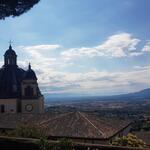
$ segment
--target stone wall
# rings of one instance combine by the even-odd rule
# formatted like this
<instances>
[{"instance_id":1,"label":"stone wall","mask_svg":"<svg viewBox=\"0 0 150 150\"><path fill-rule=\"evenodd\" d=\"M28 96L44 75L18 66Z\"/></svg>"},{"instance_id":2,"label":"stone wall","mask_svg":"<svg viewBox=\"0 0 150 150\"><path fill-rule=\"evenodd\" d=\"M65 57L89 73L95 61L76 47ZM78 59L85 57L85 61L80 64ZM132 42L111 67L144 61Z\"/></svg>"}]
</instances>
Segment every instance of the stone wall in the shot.
<instances>
[{"instance_id":1,"label":"stone wall","mask_svg":"<svg viewBox=\"0 0 150 150\"><path fill-rule=\"evenodd\" d=\"M16 113L17 111L17 99L0 99L0 114L1 112L1 106L4 105L4 113Z\"/></svg>"},{"instance_id":2,"label":"stone wall","mask_svg":"<svg viewBox=\"0 0 150 150\"><path fill-rule=\"evenodd\" d=\"M12 149L17 150L39 150L39 145L37 143L40 141L38 140L32 139L16 138L12 138L0 137L0 149L3 150L14 150ZM73 149L76 150L149 150L147 149L134 148L120 147L110 146L102 145L86 144L76 143L75 145L74 143Z\"/></svg>"},{"instance_id":3,"label":"stone wall","mask_svg":"<svg viewBox=\"0 0 150 150\"><path fill-rule=\"evenodd\" d=\"M0 150L39 150L39 146L36 141L37 140L31 140L19 138L9 138L1 137L0 140Z\"/></svg>"}]
</instances>

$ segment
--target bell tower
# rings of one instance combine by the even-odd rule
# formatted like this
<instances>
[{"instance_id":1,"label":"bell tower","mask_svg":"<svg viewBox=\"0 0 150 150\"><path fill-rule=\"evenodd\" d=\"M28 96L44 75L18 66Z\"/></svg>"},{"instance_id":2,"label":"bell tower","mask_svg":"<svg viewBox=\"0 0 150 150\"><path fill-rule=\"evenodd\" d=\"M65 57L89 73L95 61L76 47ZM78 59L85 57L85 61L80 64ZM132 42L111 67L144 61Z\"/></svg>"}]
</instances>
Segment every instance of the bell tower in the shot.
<instances>
[{"instance_id":1,"label":"bell tower","mask_svg":"<svg viewBox=\"0 0 150 150\"><path fill-rule=\"evenodd\" d=\"M31 67L30 62L28 68L28 69L25 74L24 79L22 81L22 94L21 92L22 98L22 113L43 113L44 109L44 100L42 95L40 91L38 86L37 79L35 72L31 69Z\"/></svg>"},{"instance_id":2,"label":"bell tower","mask_svg":"<svg viewBox=\"0 0 150 150\"><path fill-rule=\"evenodd\" d=\"M38 97L38 93L39 95L37 88L38 90L37 78L34 72L31 68L30 62L29 64L28 69L26 73L22 82L22 97L28 99L35 99Z\"/></svg>"}]
</instances>

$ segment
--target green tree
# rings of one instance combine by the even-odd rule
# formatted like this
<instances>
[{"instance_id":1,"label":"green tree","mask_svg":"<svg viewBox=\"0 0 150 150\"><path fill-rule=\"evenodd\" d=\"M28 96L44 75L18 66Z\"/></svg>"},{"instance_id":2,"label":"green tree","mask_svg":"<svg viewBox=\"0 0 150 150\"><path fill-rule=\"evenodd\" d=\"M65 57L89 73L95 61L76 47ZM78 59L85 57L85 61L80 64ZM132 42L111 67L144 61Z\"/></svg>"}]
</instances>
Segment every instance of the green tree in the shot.
<instances>
[{"instance_id":1,"label":"green tree","mask_svg":"<svg viewBox=\"0 0 150 150\"><path fill-rule=\"evenodd\" d=\"M72 150L72 144L71 140L65 139L63 139L59 141L58 146L61 150Z\"/></svg>"},{"instance_id":2,"label":"green tree","mask_svg":"<svg viewBox=\"0 0 150 150\"><path fill-rule=\"evenodd\" d=\"M119 138L112 142L112 145L119 146L123 146L134 147L138 147L142 148L146 147L145 143L140 139L139 139L134 135L130 133L126 136L122 136L124 137Z\"/></svg>"},{"instance_id":3,"label":"green tree","mask_svg":"<svg viewBox=\"0 0 150 150\"><path fill-rule=\"evenodd\" d=\"M63 139L57 142L51 142L49 143L47 139L43 138L41 138L39 144L39 146L40 150L72 150L72 142L71 141L67 139Z\"/></svg>"},{"instance_id":4,"label":"green tree","mask_svg":"<svg viewBox=\"0 0 150 150\"><path fill-rule=\"evenodd\" d=\"M5 17L14 16L12 17L19 16L24 13L31 9L34 5L38 3L41 0L0 0L0 19L5 19Z\"/></svg>"},{"instance_id":5,"label":"green tree","mask_svg":"<svg viewBox=\"0 0 150 150\"><path fill-rule=\"evenodd\" d=\"M50 148L51 150L50 145L47 139L45 138L41 138L39 142L39 146L40 150L50 150Z\"/></svg>"}]
</instances>

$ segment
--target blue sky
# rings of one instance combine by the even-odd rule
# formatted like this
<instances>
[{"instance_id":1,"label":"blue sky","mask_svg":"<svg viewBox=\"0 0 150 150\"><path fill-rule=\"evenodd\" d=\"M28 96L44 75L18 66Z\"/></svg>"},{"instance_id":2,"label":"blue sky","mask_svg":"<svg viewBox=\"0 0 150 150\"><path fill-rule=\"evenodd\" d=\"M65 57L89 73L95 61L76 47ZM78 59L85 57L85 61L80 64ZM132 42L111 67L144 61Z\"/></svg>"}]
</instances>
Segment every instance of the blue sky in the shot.
<instances>
[{"instance_id":1,"label":"blue sky","mask_svg":"<svg viewBox=\"0 0 150 150\"><path fill-rule=\"evenodd\" d=\"M9 18L0 21L0 60L2 65L3 55L8 46L8 42L11 38L13 41L13 47L16 51L18 55L18 64L25 69L29 61L30 61L39 79L39 84L43 93L61 94L90 95L107 95L124 93L136 91L150 87L150 35L150 8L149 10L150 0L68 0L41 0L33 9L19 17L13 18Z\"/></svg>"}]
</instances>

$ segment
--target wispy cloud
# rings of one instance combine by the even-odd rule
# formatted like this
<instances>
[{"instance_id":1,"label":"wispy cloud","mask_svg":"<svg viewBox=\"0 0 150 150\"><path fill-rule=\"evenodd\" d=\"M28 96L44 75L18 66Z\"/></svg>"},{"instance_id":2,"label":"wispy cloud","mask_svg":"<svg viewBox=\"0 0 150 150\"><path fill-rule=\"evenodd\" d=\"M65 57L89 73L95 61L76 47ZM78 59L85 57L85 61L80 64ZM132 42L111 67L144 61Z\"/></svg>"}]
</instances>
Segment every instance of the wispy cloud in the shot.
<instances>
[{"instance_id":1,"label":"wispy cloud","mask_svg":"<svg viewBox=\"0 0 150 150\"><path fill-rule=\"evenodd\" d=\"M80 48L64 49L59 52L59 55L55 56L55 57L50 54L55 51L63 47L60 45L45 45L23 46L19 47L28 55L28 58L23 60L19 61L19 64L24 67L27 65L27 61L31 62L34 70L36 71L39 81L40 87L44 93L89 93L93 93L98 95L113 94L119 92L125 92L137 90L150 86L150 82L149 78L150 74L150 66L143 67L139 66L134 67L133 71L108 71L110 70L104 71L100 71L97 69L90 69L90 68L83 73L79 72L80 71L74 72L63 69L66 67L75 65L77 69L77 64L74 64L74 58L78 59L84 57L88 58L99 57L105 56L105 58L116 58L116 59L124 57L133 57L141 55L146 52L149 52L149 42L140 50L137 49L137 46L140 41L138 38L134 38L131 34L127 33L119 33L111 36L105 41L101 44L92 48L88 48L86 47Z\"/></svg>"},{"instance_id":2,"label":"wispy cloud","mask_svg":"<svg viewBox=\"0 0 150 150\"><path fill-rule=\"evenodd\" d=\"M64 72L64 73L57 71L52 70L48 70L39 75L40 84L43 89L44 87L44 92L49 93L55 93L57 90L57 93L69 92L78 93L87 93L91 94L93 92L100 95L110 94L110 90L112 94L116 92L125 92L138 90L149 87L150 83L149 77L150 75L150 66L149 66L145 68L142 67L137 69L132 70L134 71L116 72L104 71L92 70L85 73L76 73Z\"/></svg>"},{"instance_id":3,"label":"wispy cloud","mask_svg":"<svg viewBox=\"0 0 150 150\"><path fill-rule=\"evenodd\" d=\"M146 43L146 44L142 50L144 52L150 52L150 41Z\"/></svg>"},{"instance_id":4,"label":"wispy cloud","mask_svg":"<svg viewBox=\"0 0 150 150\"><path fill-rule=\"evenodd\" d=\"M33 46L20 46L17 48L24 50L24 52L29 53L32 57L37 58L41 58L42 56L43 55L51 51L51 50L55 50L61 47L59 46L61 45L35 45Z\"/></svg>"},{"instance_id":5,"label":"wispy cloud","mask_svg":"<svg viewBox=\"0 0 150 150\"><path fill-rule=\"evenodd\" d=\"M142 54L142 53L138 51L136 47L140 41L140 39L136 38L134 38L131 34L127 33L121 33L110 36L106 41L105 41L101 44L97 46L93 47L89 47L75 48L70 49L63 52L62 51L62 56L69 60L74 58L81 57L95 57L100 56L113 57L118 58L122 57L137 56Z\"/></svg>"}]
</instances>

